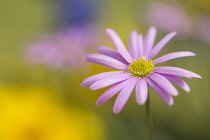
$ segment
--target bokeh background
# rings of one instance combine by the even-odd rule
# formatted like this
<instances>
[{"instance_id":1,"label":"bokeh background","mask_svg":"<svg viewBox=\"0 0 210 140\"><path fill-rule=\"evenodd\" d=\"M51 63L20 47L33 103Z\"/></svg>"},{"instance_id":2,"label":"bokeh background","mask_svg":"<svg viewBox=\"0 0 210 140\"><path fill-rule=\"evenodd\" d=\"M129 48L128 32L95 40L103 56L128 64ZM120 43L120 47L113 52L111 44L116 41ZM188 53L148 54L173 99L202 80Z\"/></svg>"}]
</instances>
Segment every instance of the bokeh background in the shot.
<instances>
[{"instance_id":1,"label":"bokeh background","mask_svg":"<svg viewBox=\"0 0 210 140\"><path fill-rule=\"evenodd\" d=\"M210 57L210 0L163 0L159 1L151 0L146 1L140 0L131 0L127 1L117 0L21 0L0 0L0 76L0 139L3 140L146 140L146 123L144 107L137 104L133 94L121 113L117 115L112 112L112 107L115 97L103 105L98 107L95 105L95 101L105 90L92 91L87 88L81 88L80 83L83 79L93 74L111 70L111 68L109 68L86 62L82 59L86 53L95 52L97 46L104 45L113 46L105 33L105 28L113 28L121 37L125 44L128 44L129 33L134 29L145 34L148 28L152 25L156 26L158 30L156 42L169 32L173 31L177 31L178 35L169 42L159 55L175 51L179 51L183 50L196 52L197 57L181 58L163 63L163 65L168 65L180 67L193 71L201 75L203 79L185 79L189 84L191 88L191 92L187 93L179 88L179 96L175 97L175 105L168 107L160 98L156 93L150 89L154 127L154 140L210 140L210 134L209 85Z\"/></svg>"}]
</instances>

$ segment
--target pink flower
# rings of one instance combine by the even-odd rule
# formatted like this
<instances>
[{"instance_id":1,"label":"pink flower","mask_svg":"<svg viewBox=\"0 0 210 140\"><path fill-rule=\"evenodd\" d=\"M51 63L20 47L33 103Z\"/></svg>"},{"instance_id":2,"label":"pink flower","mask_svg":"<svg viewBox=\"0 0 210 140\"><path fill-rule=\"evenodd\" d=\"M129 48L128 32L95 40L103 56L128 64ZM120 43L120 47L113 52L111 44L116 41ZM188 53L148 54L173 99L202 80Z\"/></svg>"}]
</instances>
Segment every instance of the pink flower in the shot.
<instances>
[{"instance_id":1,"label":"pink flower","mask_svg":"<svg viewBox=\"0 0 210 140\"><path fill-rule=\"evenodd\" d=\"M176 35L176 32L172 32L167 35L154 46L154 43L156 35L156 27L151 27L143 40L143 36L136 31L132 31L130 36L129 47L129 53L126 49L123 43L118 35L111 29L105 30L112 41L117 51L110 48L103 46L99 46L98 51L102 54L88 54L85 58L87 61L103 65L114 68L119 69L118 71L105 72L91 76L82 81L81 85L82 87L89 86L91 90L95 90L103 88L112 85L112 86L101 95L96 102L97 105L101 105L112 97L119 92L113 108L113 113L119 113L122 109L129 98L133 90L135 89L137 103L141 104L145 104L147 100L148 94L148 86L150 86L158 93L165 103L169 105L173 105L174 101L172 97L178 95L177 89L173 86L171 82L176 84L189 93L190 88L186 82L179 77L193 78L191 77L200 78L202 77L197 74L192 72L181 68L175 67L163 66L165 67L155 67L156 64L173 59L181 57L190 56L195 56L195 54L191 52L187 51L175 52L167 54L154 60L153 59L163 48L169 41L172 38Z\"/></svg>"},{"instance_id":2,"label":"pink flower","mask_svg":"<svg viewBox=\"0 0 210 140\"><path fill-rule=\"evenodd\" d=\"M196 38L207 43L210 43L210 17L206 15L201 15L195 18L195 26L194 30L195 28L195 32L194 34Z\"/></svg>"},{"instance_id":3,"label":"pink flower","mask_svg":"<svg viewBox=\"0 0 210 140\"><path fill-rule=\"evenodd\" d=\"M40 40L36 42L31 44L29 48L27 50L27 57L29 58L30 62L37 63L48 64L53 67L56 68L70 67L76 69L82 68L85 65L83 57L86 52L95 42L92 41L95 36L92 29L88 26L89 27L82 28L77 27L73 27L70 29L60 31L57 33L53 35L47 35L43 36Z\"/></svg>"},{"instance_id":4,"label":"pink flower","mask_svg":"<svg viewBox=\"0 0 210 140\"><path fill-rule=\"evenodd\" d=\"M143 18L146 24L150 25L154 25L156 26L163 31L167 32L176 31L181 35L185 37L186 36L190 36L193 31L192 22L189 16L188 15L181 6L176 3L169 4L158 2L151 2L143 13Z\"/></svg>"}]
</instances>

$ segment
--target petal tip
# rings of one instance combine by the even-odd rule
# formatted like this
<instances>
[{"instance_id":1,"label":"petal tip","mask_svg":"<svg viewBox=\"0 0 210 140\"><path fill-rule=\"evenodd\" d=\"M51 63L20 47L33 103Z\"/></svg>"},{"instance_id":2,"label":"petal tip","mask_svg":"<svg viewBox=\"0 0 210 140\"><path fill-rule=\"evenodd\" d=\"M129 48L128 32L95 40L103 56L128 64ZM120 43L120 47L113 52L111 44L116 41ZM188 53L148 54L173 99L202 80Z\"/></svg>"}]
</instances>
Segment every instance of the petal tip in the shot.
<instances>
[{"instance_id":1,"label":"petal tip","mask_svg":"<svg viewBox=\"0 0 210 140\"><path fill-rule=\"evenodd\" d=\"M115 110L114 108L113 113L115 114L119 114L120 110Z\"/></svg>"},{"instance_id":2,"label":"petal tip","mask_svg":"<svg viewBox=\"0 0 210 140\"><path fill-rule=\"evenodd\" d=\"M186 89L185 91L189 93L190 91L190 89Z\"/></svg>"},{"instance_id":3,"label":"petal tip","mask_svg":"<svg viewBox=\"0 0 210 140\"><path fill-rule=\"evenodd\" d=\"M203 78L199 75L197 74L192 77L201 79Z\"/></svg>"},{"instance_id":4,"label":"petal tip","mask_svg":"<svg viewBox=\"0 0 210 140\"><path fill-rule=\"evenodd\" d=\"M87 53L84 57L84 60L88 61L90 55L88 54Z\"/></svg>"},{"instance_id":5,"label":"petal tip","mask_svg":"<svg viewBox=\"0 0 210 140\"><path fill-rule=\"evenodd\" d=\"M183 88L185 89L184 90L189 93L190 92L190 88L191 87L187 86Z\"/></svg>"},{"instance_id":6,"label":"petal tip","mask_svg":"<svg viewBox=\"0 0 210 140\"><path fill-rule=\"evenodd\" d=\"M106 30L106 33L112 32L114 30L110 28L106 28L105 32Z\"/></svg>"},{"instance_id":7,"label":"petal tip","mask_svg":"<svg viewBox=\"0 0 210 140\"><path fill-rule=\"evenodd\" d=\"M167 101L166 102L167 105L170 106L174 105L174 101L172 97L169 97L171 98Z\"/></svg>"},{"instance_id":8,"label":"petal tip","mask_svg":"<svg viewBox=\"0 0 210 140\"><path fill-rule=\"evenodd\" d=\"M173 103L167 105L172 106L175 104Z\"/></svg>"},{"instance_id":9,"label":"petal tip","mask_svg":"<svg viewBox=\"0 0 210 140\"><path fill-rule=\"evenodd\" d=\"M136 34L139 32L136 30L132 30L131 33Z\"/></svg>"},{"instance_id":10,"label":"petal tip","mask_svg":"<svg viewBox=\"0 0 210 140\"><path fill-rule=\"evenodd\" d=\"M113 110L114 115L115 114L119 114L121 112L122 108L118 106L118 107L114 105Z\"/></svg>"},{"instance_id":11,"label":"petal tip","mask_svg":"<svg viewBox=\"0 0 210 140\"><path fill-rule=\"evenodd\" d=\"M85 87L85 85L83 82L81 83L80 84L81 87Z\"/></svg>"},{"instance_id":12,"label":"petal tip","mask_svg":"<svg viewBox=\"0 0 210 140\"><path fill-rule=\"evenodd\" d=\"M172 33L170 34L177 35L177 32L175 31L174 32L170 32Z\"/></svg>"},{"instance_id":13,"label":"petal tip","mask_svg":"<svg viewBox=\"0 0 210 140\"><path fill-rule=\"evenodd\" d=\"M174 101L172 101L167 104L170 106L174 105Z\"/></svg>"},{"instance_id":14,"label":"petal tip","mask_svg":"<svg viewBox=\"0 0 210 140\"><path fill-rule=\"evenodd\" d=\"M156 26L152 25L149 29L153 30L157 30Z\"/></svg>"},{"instance_id":15,"label":"petal tip","mask_svg":"<svg viewBox=\"0 0 210 140\"><path fill-rule=\"evenodd\" d=\"M99 100L97 100L95 104L98 106L102 105L101 101Z\"/></svg>"},{"instance_id":16,"label":"petal tip","mask_svg":"<svg viewBox=\"0 0 210 140\"><path fill-rule=\"evenodd\" d=\"M138 101L136 102L140 105L143 105L147 102L145 101Z\"/></svg>"},{"instance_id":17,"label":"petal tip","mask_svg":"<svg viewBox=\"0 0 210 140\"><path fill-rule=\"evenodd\" d=\"M82 87L84 87L89 86L86 79L88 78L85 79L80 83L81 88Z\"/></svg>"},{"instance_id":18,"label":"petal tip","mask_svg":"<svg viewBox=\"0 0 210 140\"><path fill-rule=\"evenodd\" d=\"M173 93L173 96L178 96L179 92L178 94L178 91L177 91Z\"/></svg>"},{"instance_id":19,"label":"petal tip","mask_svg":"<svg viewBox=\"0 0 210 140\"><path fill-rule=\"evenodd\" d=\"M193 52L191 52L192 54L192 56L196 56L197 55Z\"/></svg>"}]
</instances>

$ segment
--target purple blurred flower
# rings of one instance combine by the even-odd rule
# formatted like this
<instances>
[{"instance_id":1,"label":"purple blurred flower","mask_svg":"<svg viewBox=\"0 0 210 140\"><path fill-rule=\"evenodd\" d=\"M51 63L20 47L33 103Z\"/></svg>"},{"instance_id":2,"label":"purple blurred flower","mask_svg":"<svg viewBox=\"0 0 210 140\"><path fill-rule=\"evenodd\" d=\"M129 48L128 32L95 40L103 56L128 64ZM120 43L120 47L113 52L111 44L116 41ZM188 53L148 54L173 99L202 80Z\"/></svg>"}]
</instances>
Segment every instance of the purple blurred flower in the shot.
<instances>
[{"instance_id":1,"label":"purple blurred flower","mask_svg":"<svg viewBox=\"0 0 210 140\"><path fill-rule=\"evenodd\" d=\"M76 27L72 27L71 29L67 30L63 30L54 35L47 35L43 36L40 40L33 43L30 46L26 51L30 62L37 63L48 64L55 68L71 67L77 69L78 69L84 66L84 62L83 57L86 52L95 42L94 43L92 39L96 37L93 31L93 28L91 27L80 28Z\"/></svg>"},{"instance_id":2,"label":"purple blurred flower","mask_svg":"<svg viewBox=\"0 0 210 140\"><path fill-rule=\"evenodd\" d=\"M52 22L56 24L60 27L66 27L74 25L85 26L83 25L89 24L94 22L98 16L99 12L99 5L97 0L52 0L53 7L52 11L54 18L54 22Z\"/></svg>"},{"instance_id":3,"label":"purple blurred flower","mask_svg":"<svg viewBox=\"0 0 210 140\"><path fill-rule=\"evenodd\" d=\"M194 30L195 28L195 32L194 34L196 38L205 42L210 43L210 17L208 16L202 15L196 18L195 19L195 26Z\"/></svg>"},{"instance_id":4,"label":"purple blurred flower","mask_svg":"<svg viewBox=\"0 0 210 140\"><path fill-rule=\"evenodd\" d=\"M95 90L103 88L112 85L111 87L100 96L96 103L98 105L102 104L108 100L113 96L119 92L120 92L114 104L113 111L114 113L118 113L121 111L135 87L136 93L136 99L139 104L143 104L147 101L148 93L148 85L152 87L160 96L166 104L171 105L174 103L172 96L178 96L178 90L170 83L172 82L176 84L189 93L190 88L186 82L179 77L193 78L192 77L198 78L202 78L197 74L192 72L181 68L164 66L165 67L155 67L156 64L173 59L181 57L190 56L195 56L195 54L191 52L187 51L183 51L170 53L158 58L153 61L153 59L163 48L169 41L172 38L176 35L176 32L172 32L167 35L161 40L153 47L156 35L156 27L151 27L148 32L145 38L135 30L131 32L130 36L129 47L129 53L126 49L123 43L118 35L111 29L105 30L112 41L117 51L110 48L103 46L99 46L98 51L103 54L89 54L85 56L87 61L103 65L121 70L119 71L114 71L106 72L94 75L89 77L82 81L81 85L82 87L89 86L91 90Z\"/></svg>"},{"instance_id":5,"label":"purple blurred flower","mask_svg":"<svg viewBox=\"0 0 210 140\"><path fill-rule=\"evenodd\" d=\"M166 32L177 31L180 35L185 36L189 36L192 32L192 23L190 18L185 12L182 8L182 7L177 4L178 3L169 4L158 2L153 2L152 4L151 2L143 13L143 18L146 24L151 25L149 26L154 25L158 27L158 28Z\"/></svg>"}]
</instances>

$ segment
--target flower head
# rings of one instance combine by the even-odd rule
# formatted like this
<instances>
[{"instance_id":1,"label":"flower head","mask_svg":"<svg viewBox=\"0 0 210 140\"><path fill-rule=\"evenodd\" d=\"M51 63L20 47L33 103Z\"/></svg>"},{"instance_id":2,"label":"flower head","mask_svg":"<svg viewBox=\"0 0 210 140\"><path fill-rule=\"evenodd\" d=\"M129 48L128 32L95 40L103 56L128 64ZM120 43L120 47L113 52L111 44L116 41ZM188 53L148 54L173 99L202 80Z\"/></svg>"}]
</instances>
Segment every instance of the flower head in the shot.
<instances>
[{"instance_id":1,"label":"flower head","mask_svg":"<svg viewBox=\"0 0 210 140\"><path fill-rule=\"evenodd\" d=\"M141 58L134 59L129 65L128 68L128 72L130 72L133 76L138 77L144 77L148 76L152 71L153 73L154 67L154 63L151 59L143 57L139 57Z\"/></svg>"},{"instance_id":2,"label":"flower head","mask_svg":"<svg viewBox=\"0 0 210 140\"><path fill-rule=\"evenodd\" d=\"M90 89L95 90L103 88L112 85L109 89L104 92L98 99L96 103L97 105L101 105L108 100L113 96L119 92L118 96L114 104L113 109L114 113L119 113L122 109L127 101L133 90L135 89L136 93L136 99L139 104L143 104L147 101L148 93L148 86L150 86L158 93L165 103L172 106L174 102L172 96L177 96L178 92L171 82L175 83L183 89L189 93L190 89L187 83L179 77L183 77L190 78L194 77L197 78L202 78L197 74L192 72L181 68L175 67L155 67L156 64L169 60L181 57L190 56L196 56L193 52L186 51L176 52L170 53L156 59L153 59L163 48L176 34L176 32L172 32L167 35L154 46L155 37L157 32L155 27L151 27L148 32L144 39L142 34L140 34L136 31L132 31L130 35L129 47L129 51L127 51L123 43L117 34L111 29L105 30L112 41L117 51L110 48L104 46L100 46L97 51L102 54L89 54L85 56L87 61L103 65L114 68L119 69L119 71L114 71L106 72L94 75L87 78L81 83L81 86L90 86Z\"/></svg>"}]
</instances>

